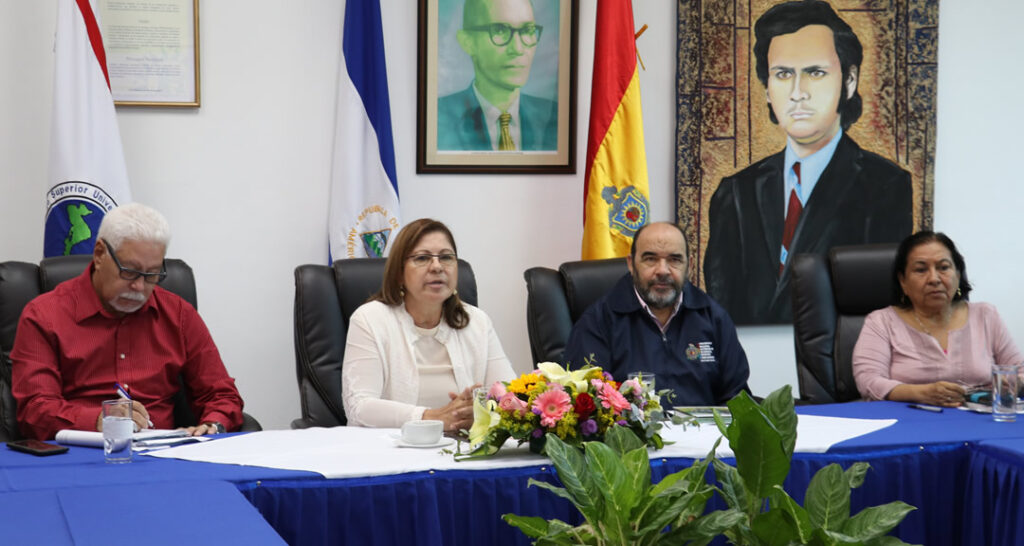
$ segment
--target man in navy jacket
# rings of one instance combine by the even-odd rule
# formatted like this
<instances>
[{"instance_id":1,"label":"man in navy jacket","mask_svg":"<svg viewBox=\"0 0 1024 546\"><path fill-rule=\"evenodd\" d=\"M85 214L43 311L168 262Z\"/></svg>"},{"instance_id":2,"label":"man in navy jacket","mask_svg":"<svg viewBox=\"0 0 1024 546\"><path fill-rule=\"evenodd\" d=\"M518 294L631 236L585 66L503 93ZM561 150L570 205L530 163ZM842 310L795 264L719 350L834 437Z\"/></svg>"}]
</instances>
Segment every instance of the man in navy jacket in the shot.
<instances>
[{"instance_id":1,"label":"man in navy jacket","mask_svg":"<svg viewBox=\"0 0 1024 546\"><path fill-rule=\"evenodd\" d=\"M627 263L630 273L622 278L609 293L592 305L573 327L565 352L565 360L574 368L580 367L592 356L593 363L609 372L619 381L625 380L629 373L639 371L655 373L657 389L670 388L675 394L674 405L721 405L747 387L749 368L745 353L739 343L734 324L723 308L706 294L687 281L687 249L684 235L677 225L669 223L655 223L643 227L636 233Z\"/></svg>"}]
</instances>

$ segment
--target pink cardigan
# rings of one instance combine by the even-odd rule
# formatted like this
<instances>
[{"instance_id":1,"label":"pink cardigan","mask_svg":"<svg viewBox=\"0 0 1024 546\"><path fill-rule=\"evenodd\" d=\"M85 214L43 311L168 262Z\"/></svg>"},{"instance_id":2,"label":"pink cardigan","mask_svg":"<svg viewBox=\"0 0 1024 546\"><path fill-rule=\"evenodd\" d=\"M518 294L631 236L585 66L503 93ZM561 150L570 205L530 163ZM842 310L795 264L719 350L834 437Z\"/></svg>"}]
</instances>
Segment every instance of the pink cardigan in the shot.
<instances>
[{"instance_id":1,"label":"pink cardigan","mask_svg":"<svg viewBox=\"0 0 1024 546\"><path fill-rule=\"evenodd\" d=\"M884 399L893 388L901 384L921 384L939 381L949 381L968 387L988 387L991 382L991 367L993 363L1015 365L1024 363L1024 359L993 305L984 303L969 304L967 322L963 327L949 332L948 353L944 352L936 339L907 325L890 306L868 314L853 353L853 372L859 392L866 399Z\"/></svg>"}]
</instances>

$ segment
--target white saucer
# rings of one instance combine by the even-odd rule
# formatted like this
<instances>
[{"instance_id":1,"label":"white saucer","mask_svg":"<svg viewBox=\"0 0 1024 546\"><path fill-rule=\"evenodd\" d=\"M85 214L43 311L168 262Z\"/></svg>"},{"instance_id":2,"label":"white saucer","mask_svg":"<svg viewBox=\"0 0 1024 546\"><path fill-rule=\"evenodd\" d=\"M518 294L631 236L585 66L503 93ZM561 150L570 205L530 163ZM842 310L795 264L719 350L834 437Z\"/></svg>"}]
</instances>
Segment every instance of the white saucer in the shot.
<instances>
[{"instance_id":1,"label":"white saucer","mask_svg":"<svg viewBox=\"0 0 1024 546\"><path fill-rule=\"evenodd\" d=\"M416 448L434 448L443 447L451 444L455 441L453 438L443 437L436 443L428 444L413 444L405 442L399 437L392 437L397 447Z\"/></svg>"}]
</instances>

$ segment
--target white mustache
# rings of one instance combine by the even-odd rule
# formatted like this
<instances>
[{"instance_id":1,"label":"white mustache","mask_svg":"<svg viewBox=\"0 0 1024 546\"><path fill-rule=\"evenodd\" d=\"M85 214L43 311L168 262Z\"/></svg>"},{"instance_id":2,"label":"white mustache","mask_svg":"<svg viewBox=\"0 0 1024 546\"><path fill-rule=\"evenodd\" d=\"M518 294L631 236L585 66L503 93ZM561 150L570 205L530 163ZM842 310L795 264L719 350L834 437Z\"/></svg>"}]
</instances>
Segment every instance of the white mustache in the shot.
<instances>
[{"instance_id":1,"label":"white mustache","mask_svg":"<svg viewBox=\"0 0 1024 546\"><path fill-rule=\"evenodd\" d=\"M146 298L145 294L140 292L123 292L118 295L118 298L120 298L138 302L145 302Z\"/></svg>"}]
</instances>

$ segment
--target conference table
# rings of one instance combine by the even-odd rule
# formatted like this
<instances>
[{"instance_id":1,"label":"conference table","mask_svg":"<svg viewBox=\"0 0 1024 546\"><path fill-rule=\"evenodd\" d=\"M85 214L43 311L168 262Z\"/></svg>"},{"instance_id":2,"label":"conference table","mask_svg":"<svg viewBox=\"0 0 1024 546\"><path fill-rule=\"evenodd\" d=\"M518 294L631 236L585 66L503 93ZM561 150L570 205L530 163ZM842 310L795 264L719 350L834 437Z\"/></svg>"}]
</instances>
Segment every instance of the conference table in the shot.
<instances>
[{"instance_id":1,"label":"conference table","mask_svg":"<svg viewBox=\"0 0 1024 546\"><path fill-rule=\"evenodd\" d=\"M114 534L154 544L474 544L529 544L524 535L499 519L505 513L555 518L578 524L580 516L567 501L537 487L526 487L529 479L558 484L555 469L543 457L514 466L480 469L470 465L372 474L353 477L327 478L316 472L261 466L214 463L137 455L131 464L105 465L101 449L72 447L68 453L44 458L0 449L0 544L91 544L111 541ZM814 472L831 463L847 466L859 460L872 464L862 487L852 491L851 511L900 499L916 507L894 532L905 542L924 544L1024 544L1024 423L995 423L990 416L952 409L937 414L890 402L856 402L844 404L797 407L799 415L897 420L890 426L834 445L823 453L796 453L784 487L799 502ZM691 457L663 457L651 450L652 477L656 480L693 464ZM336 429L334 433L354 440L337 454L344 463L344 453L356 453L359 429Z\"/></svg>"}]
</instances>

